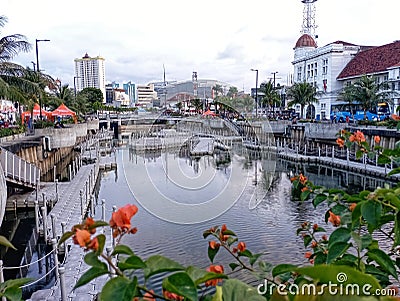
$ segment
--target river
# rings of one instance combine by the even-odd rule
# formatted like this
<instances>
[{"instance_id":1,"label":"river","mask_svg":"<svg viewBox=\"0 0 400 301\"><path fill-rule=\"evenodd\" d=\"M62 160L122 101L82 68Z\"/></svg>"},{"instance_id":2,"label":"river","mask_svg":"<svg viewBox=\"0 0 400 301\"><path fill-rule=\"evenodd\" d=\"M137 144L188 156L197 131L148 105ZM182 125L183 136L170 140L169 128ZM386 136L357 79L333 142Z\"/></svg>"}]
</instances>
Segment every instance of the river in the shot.
<instances>
[{"instance_id":1,"label":"river","mask_svg":"<svg viewBox=\"0 0 400 301\"><path fill-rule=\"evenodd\" d=\"M105 172L102 176L98 199L106 199L107 220L111 217L112 206L121 207L128 203L138 205L139 211L131 222L139 229L135 235L126 236L122 242L131 247L142 259L154 254L161 254L186 265L195 265L205 269L210 263L207 256L208 242L202 238L203 231L217 225L225 224L238 235L239 240L246 242L248 248L254 253L262 253L262 259L273 264L286 263L298 264L307 263L304 257L305 249L301 238L296 235L296 231L304 221L322 224L327 229L333 230L323 219L326 208L322 207L316 209L308 202L301 203L291 200L291 186L290 177L301 171L317 184L329 187L338 187L360 189L379 184L376 179L371 179L320 166L300 165L241 149L234 150L222 164L218 164L218 156L208 156L193 160L181 152L154 153L138 154L127 148L119 148L116 153L118 170ZM222 264L229 270L228 263L233 261L222 249L215 259L215 263ZM201 206L198 207L198 214L184 207L188 205L202 205L215 202L216 206L207 207L212 214L208 215L203 212ZM225 199L226 207L220 206L217 198ZM100 217L100 208L97 207L96 218ZM244 280L251 280L245 275L239 275ZM170 209L169 204L175 209Z\"/></svg>"}]
</instances>

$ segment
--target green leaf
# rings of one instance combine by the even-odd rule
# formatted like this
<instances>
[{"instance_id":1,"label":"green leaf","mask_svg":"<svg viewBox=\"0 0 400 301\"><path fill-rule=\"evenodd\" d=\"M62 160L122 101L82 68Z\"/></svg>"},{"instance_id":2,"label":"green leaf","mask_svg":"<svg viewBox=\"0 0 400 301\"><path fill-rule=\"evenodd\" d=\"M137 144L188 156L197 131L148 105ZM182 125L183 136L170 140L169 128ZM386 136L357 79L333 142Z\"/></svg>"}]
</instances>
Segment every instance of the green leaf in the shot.
<instances>
[{"instance_id":1,"label":"green leaf","mask_svg":"<svg viewBox=\"0 0 400 301\"><path fill-rule=\"evenodd\" d=\"M241 266L239 264L235 263L229 263L229 265L232 271L234 271L237 267Z\"/></svg>"},{"instance_id":2,"label":"green leaf","mask_svg":"<svg viewBox=\"0 0 400 301\"><path fill-rule=\"evenodd\" d=\"M329 240L328 245L330 246L335 243L340 242L348 242L351 237L351 230L347 229L349 228L342 227L340 227L333 231L329 238Z\"/></svg>"},{"instance_id":3,"label":"green leaf","mask_svg":"<svg viewBox=\"0 0 400 301\"><path fill-rule=\"evenodd\" d=\"M59 246L68 239L74 235L74 232L70 231L68 231L64 233L60 239L58 243Z\"/></svg>"},{"instance_id":4,"label":"green leaf","mask_svg":"<svg viewBox=\"0 0 400 301\"><path fill-rule=\"evenodd\" d=\"M118 254L133 255L134 255L134 252L128 246L124 245L116 245L111 255L113 256Z\"/></svg>"},{"instance_id":5,"label":"green leaf","mask_svg":"<svg viewBox=\"0 0 400 301\"><path fill-rule=\"evenodd\" d=\"M303 201L307 200L311 193L311 191L309 190L304 190L306 191L302 191L300 195L300 200Z\"/></svg>"},{"instance_id":6,"label":"green leaf","mask_svg":"<svg viewBox=\"0 0 400 301\"><path fill-rule=\"evenodd\" d=\"M399 174L400 172L400 167L398 167L393 169L386 175L391 176L397 174Z\"/></svg>"},{"instance_id":7,"label":"green leaf","mask_svg":"<svg viewBox=\"0 0 400 301\"><path fill-rule=\"evenodd\" d=\"M234 232L228 229L222 232L223 235L228 235L237 236Z\"/></svg>"},{"instance_id":8,"label":"green leaf","mask_svg":"<svg viewBox=\"0 0 400 301\"><path fill-rule=\"evenodd\" d=\"M94 252L90 252L86 254L84 258L84 262L90 266L100 268L104 268L104 266L107 267L107 265L103 262L99 260L98 255L97 256Z\"/></svg>"},{"instance_id":9,"label":"green leaf","mask_svg":"<svg viewBox=\"0 0 400 301\"><path fill-rule=\"evenodd\" d=\"M305 235L307 236L304 236L303 241L304 239L304 247L306 247L311 243L312 239L313 238L309 235Z\"/></svg>"},{"instance_id":10,"label":"green leaf","mask_svg":"<svg viewBox=\"0 0 400 301\"><path fill-rule=\"evenodd\" d=\"M99 247L98 248L96 252L97 256L98 255L102 254L104 249L106 238L104 234L99 234L97 237Z\"/></svg>"},{"instance_id":11,"label":"green leaf","mask_svg":"<svg viewBox=\"0 0 400 301\"><path fill-rule=\"evenodd\" d=\"M352 244L350 244L346 242L338 241L340 242L336 242L329 246L329 249L327 258L327 262L328 264L331 263L339 257L344 254L351 245Z\"/></svg>"},{"instance_id":12,"label":"green leaf","mask_svg":"<svg viewBox=\"0 0 400 301\"><path fill-rule=\"evenodd\" d=\"M203 237L205 240L208 236L213 234L214 232L210 230L207 230L203 232Z\"/></svg>"},{"instance_id":13,"label":"green leaf","mask_svg":"<svg viewBox=\"0 0 400 301\"><path fill-rule=\"evenodd\" d=\"M100 227L106 226L110 225L106 222L101 220L96 220L94 223L94 224L87 228L89 229L89 230Z\"/></svg>"},{"instance_id":14,"label":"green leaf","mask_svg":"<svg viewBox=\"0 0 400 301\"><path fill-rule=\"evenodd\" d=\"M213 261L215 257L218 252L220 247L218 246L217 245L214 249L209 246L208 247L208 256L211 262L213 263Z\"/></svg>"},{"instance_id":15,"label":"green leaf","mask_svg":"<svg viewBox=\"0 0 400 301\"><path fill-rule=\"evenodd\" d=\"M146 265L142 260L141 258L135 255L133 255L129 257L118 263L118 266L122 271L130 269L142 269L146 267Z\"/></svg>"},{"instance_id":16,"label":"green leaf","mask_svg":"<svg viewBox=\"0 0 400 301\"><path fill-rule=\"evenodd\" d=\"M170 272L180 270L184 270L184 267L175 261L172 260L166 257L159 255L153 255L146 260L145 263L147 267L144 270L144 275L146 279L146 280L150 277L156 274L157 274L170 271Z\"/></svg>"},{"instance_id":17,"label":"green leaf","mask_svg":"<svg viewBox=\"0 0 400 301\"><path fill-rule=\"evenodd\" d=\"M397 212L395 215L395 221L394 236L394 240L393 247L400 245L400 212Z\"/></svg>"},{"instance_id":18,"label":"green leaf","mask_svg":"<svg viewBox=\"0 0 400 301\"><path fill-rule=\"evenodd\" d=\"M361 251L367 248L372 242L372 238L370 234L368 234L368 233L361 236L358 234L353 232L352 235L352 237L356 243L360 251Z\"/></svg>"},{"instance_id":19,"label":"green leaf","mask_svg":"<svg viewBox=\"0 0 400 301\"><path fill-rule=\"evenodd\" d=\"M5 290L4 295L7 299L7 300L16 301L20 301L22 298L22 291L19 287L15 286L11 287L9 287Z\"/></svg>"},{"instance_id":20,"label":"green leaf","mask_svg":"<svg viewBox=\"0 0 400 301\"><path fill-rule=\"evenodd\" d=\"M220 274L212 272L207 271L193 266L189 266L186 270L187 275L188 274L195 284L197 286L209 280L216 279L226 279L229 277L224 274Z\"/></svg>"},{"instance_id":21,"label":"green leaf","mask_svg":"<svg viewBox=\"0 0 400 301\"><path fill-rule=\"evenodd\" d=\"M131 301L135 295L137 284L137 278L135 277L133 281L132 281L124 277L117 277L113 278L106 283L102 289L100 297L100 301Z\"/></svg>"},{"instance_id":22,"label":"green leaf","mask_svg":"<svg viewBox=\"0 0 400 301\"><path fill-rule=\"evenodd\" d=\"M98 267L92 267L83 274L79 279L75 285L73 289L75 289L88 283L92 280L98 277L109 273L108 269L106 264L104 262L104 266L102 268Z\"/></svg>"},{"instance_id":23,"label":"green leaf","mask_svg":"<svg viewBox=\"0 0 400 301\"><path fill-rule=\"evenodd\" d=\"M361 212L361 208L365 202L366 201L361 201L363 202L359 202L353 210L352 213L351 217L352 221L352 227L354 228L358 227L359 223L360 223L360 219L362 215Z\"/></svg>"},{"instance_id":24,"label":"green leaf","mask_svg":"<svg viewBox=\"0 0 400 301\"><path fill-rule=\"evenodd\" d=\"M266 299L258 294L257 289L254 288L236 279L229 279L224 282L222 288L222 292L223 300L230 301L265 301Z\"/></svg>"},{"instance_id":25,"label":"green leaf","mask_svg":"<svg viewBox=\"0 0 400 301\"><path fill-rule=\"evenodd\" d=\"M262 254L263 253L257 253L259 254L254 254L252 255L254 256L250 257L249 262L252 267L254 264Z\"/></svg>"},{"instance_id":26,"label":"green leaf","mask_svg":"<svg viewBox=\"0 0 400 301\"><path fill-rule=\"evenodd\" d=\"M400 201L399 197L392 192L388 192L390 193L385 194L385 199L387 200L393 205L399 209L400 209Z\"/></svg>"},{"instance_id":27,"label":"green leaf","mask_svg":"<svg viewBox=\"0 0 400 301\"><path fill-rule=\"evenodd\" d=\"M318 194L313 200L312 202L314 206L315 207L316 207L327 199L327 195L323 194Z\"/></svg>"},{"instance_id":28,"label":"green leaf","mask_svg":"<svg viewBox=\"0 0 400 301\"><path fill-rule=\"evenodd\" d=\"M2 245L6 247L9 247L15 250L17 250L9 240L5 237L1 235L0 236L0 245Z\"/></svg>"},{"instance_id":29,"label":"green leaf","mask_svg":"<svg viewBox=\"0 0 400 301\"><path fill-rule=\"evenodd\" d=\"M276 266L272 269L272 274L273 278L274 278L279 275L285 273L294 271L297 267L297 266L290 264L280 264Z\"/></svg>"},{"instance_id":30,"label":"green leaf","mask_svg":"<svg viewBox=\"0 0 400 301\"><path fill-rule=\"evenodd\" d=\"M383 251L379 249L373 249L368 251L366 255L367 255L369 259L374 261L386 271L391 275L397 279L398 279L398 275L397 275L395 266L392 260L389 255L388 255Z\"/></svg>"},{"instance_id":31,"label":"green leaf","mask_svg":"<svg viewBox=\"0 0 400 301\"><path fill-rule=\"evenodd\" d=\"M368 201L363 203L361 209L361 213L364 219L374 228L378 226L381 214L382 214L382 204L379 202L372 200L368 200Z\"/></svg>"},{"instance_id":32,"label":"green leaf","mask_svg":"<svg viewBox=\"0 0 400 301\"><path fill-rule=\"evenodd\" d=\"M331 283L338 284L344 284L342 285L351 284L349 285L358 284L361 288L368 283L371 287L370 292L373 292L381 288L377 279L372 276L368 274L363 273L357 270L347 266L329 265L318 265L314 266L310 266L298 268L295 271L303 275L310 277L316 281L327 284ZM343 276L345 275L347 280L342 282L337 280L342 278L338 276Z\"/></svg>"},{"instance_id":33,"label":"green leaf","mask_svg":"<svg viewBox=\"0 0 400 301\"><path fill-rule=\"evenodd\" d=\"M184 297L188 300L195 301L198 299L197 288L195 284L189 275L185 272L178 272L171 275L163 280L162 284L163 290L169 291L169 292L177 294Z\"/></svg>"},{"instance_id":34,"label":"green leaf","mask_svg":"<svg viewBox=\"0 0 400 301\"><path fill-rule=\"evenodd\" d=\"M238 256L241 256L251 258L253 255L251 251L247 249L242 252L238 252Z\"/></svg>"}]
</instances>

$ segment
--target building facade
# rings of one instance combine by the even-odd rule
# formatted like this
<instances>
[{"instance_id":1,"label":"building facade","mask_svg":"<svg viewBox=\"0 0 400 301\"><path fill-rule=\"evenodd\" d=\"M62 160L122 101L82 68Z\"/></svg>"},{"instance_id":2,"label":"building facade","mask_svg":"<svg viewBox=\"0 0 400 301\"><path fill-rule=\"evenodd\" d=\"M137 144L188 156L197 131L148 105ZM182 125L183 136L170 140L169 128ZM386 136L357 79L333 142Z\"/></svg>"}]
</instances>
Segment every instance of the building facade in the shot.
<instances>
[{"instance_id":1,"label":"building facade","mask_svg":"<svg viewBox=\"0 0 400 301\"><path fill-rule=\"evenodd\" d=\"M105 59L99 56L91 58L87 53L81 58L77 58L74 60L75 64L75 68L74 87L77 92L89 87L97 88L101 90L103 94L103 102L106 103L105 72Z\"/></svg>"},{"instance_id":2,"label":"building facade","mask_svg":"<svg viewBox=\"0 0 400 301\"><path fill-rule=\"evenodd\" d=\"M360 50L362 46L359 46L341 41L337 41L318 48L313 38L310 35L304 34L298 39L294 48L294 59L292 63L294 68L294 75L293 77L294 83L303 82L309 83L315 87L318 93L318 97L319 103L305 107L306 112L303 112L303 116L307 116L308 118L320 120L329 119L331 109L331 105L337 101L337 97L343 86L343 82L337 81L337 78L343 69L354 57ZM300 104L295 109L300 114Z\"/></svg>"},{"instance_id":3,"label":"building facade","mask_svg":"<svg viewBox=\"0 0 400 301\"><path fill-rule=\"evenodd\" d=\"M153 102L158 100L157 93L154 89L154 84L148 84L146 85L137 85L136 91L137 99L136 106L147 108L149 108L153 107Z\"/></svg>"}]
</instances>

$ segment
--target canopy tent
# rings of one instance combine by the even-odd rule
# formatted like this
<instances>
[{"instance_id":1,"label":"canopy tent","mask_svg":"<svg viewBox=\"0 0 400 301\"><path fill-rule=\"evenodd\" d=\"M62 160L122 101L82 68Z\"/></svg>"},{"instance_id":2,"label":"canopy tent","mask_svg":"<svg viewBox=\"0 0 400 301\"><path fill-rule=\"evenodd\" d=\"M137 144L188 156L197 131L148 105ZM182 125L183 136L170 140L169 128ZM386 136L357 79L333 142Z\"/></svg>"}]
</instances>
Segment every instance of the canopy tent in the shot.
<instances>
[{"instance_id":1,"label":"canopy tent","mask_svg":"<svg viewBox=\"0 0 400 301\"><path fill-rule=\"evenodd\" d=\"M203 113L202 116L217 116L215 113L208 109L208 110Z\"/></svg>"},{"instance_id":2,"label":"canopy tent","mask_svg":"<svg viewBox=\"0 0 400 301\"><path fill-rule=\"evenodd\" d=\"M33 118L40 116L40 107L38 103L35 103L34 108L33 106ZM24 111L22 114L22 120L25 120L25 117L29 116L28 117L30 118L32 111ZM50 113L42 108L41 110L41 114L42 116L47 118L47 117L51 116Z\"/></svg>"},{"instance_id":3,"label":"canopy tent","mask_svg":"<svg viewBox=\"0 0 400 301\"><path fill-rule=\"evenodd\" d=\"M50 111L51 116L55 118L58 117L71 116L76 122L76 113L70 109L63 103L58 107L58 108L51 112Z\"/></svg>"}]
</instances>

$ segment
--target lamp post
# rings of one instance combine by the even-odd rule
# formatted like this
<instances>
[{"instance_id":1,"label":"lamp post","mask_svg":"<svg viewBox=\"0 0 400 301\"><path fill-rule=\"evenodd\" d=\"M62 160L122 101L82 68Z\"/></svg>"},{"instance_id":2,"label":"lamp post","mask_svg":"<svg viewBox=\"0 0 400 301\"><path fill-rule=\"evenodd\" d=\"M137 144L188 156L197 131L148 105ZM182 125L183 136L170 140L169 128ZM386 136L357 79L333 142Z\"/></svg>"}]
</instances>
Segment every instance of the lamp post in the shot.
<instances>
[{"instance_id":1,"label":"lamp post","mask_svg":"<svg viewBox=\"0 0 400 301\"><path fill-rule=\"evenodd\" d=\"M258 116L258 69L251 69L251 71L255 71L256 73L256 83L255 96L256 112L256 119Z\"/></svg>"},{"instance_id":2,"label":"lamp post","mask_svg":"<svg viewBox=\"0 0 400 301\"><path fill-rule=\"evenodd\" d=\"M277 71L275 72L271 72L272 75L273 73L273 87L275 90L275 84L276 74L279 72Z\"/></svg>"},{"instance_id":3,"label":"lamp post","mask_svg":"<svg viewBox=\"0 0 400 301\"><path fill-rule=\"evenodd\" d=\"M39 61L38 44L40 42L46 42L51 41L48 39L36 39L36 71L38 72L38 76L40 72ZM42 119L42 107L40 95L39 93L39 98L40 116L41 121Z\"/></svg>"},{"instance_id":4,"label":"lamp post","mask_svg":"<svg viewBox=\"0 0 400 301\"><path fill-rule=\"evenodd\" d=\"M33 66L33 71L36 72L36 63L33 61L31 61L31 62Z\"/></svg>"}]
</instances>

